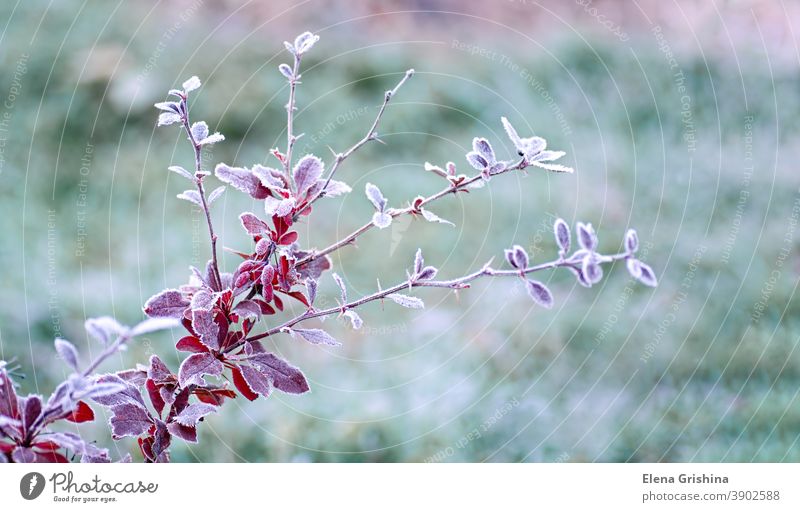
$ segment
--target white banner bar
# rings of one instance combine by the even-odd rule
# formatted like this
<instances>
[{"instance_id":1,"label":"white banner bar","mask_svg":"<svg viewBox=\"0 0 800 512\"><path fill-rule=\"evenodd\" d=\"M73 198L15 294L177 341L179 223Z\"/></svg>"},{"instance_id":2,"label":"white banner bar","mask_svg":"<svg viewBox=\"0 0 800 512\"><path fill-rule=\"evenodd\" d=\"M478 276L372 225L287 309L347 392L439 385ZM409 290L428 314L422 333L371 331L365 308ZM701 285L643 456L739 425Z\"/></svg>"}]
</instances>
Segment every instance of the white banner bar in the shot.
<instances>
[{"instance_id":1,"label":"white banner bar","mask_svg":"<svg viewBox=\"0 0 800 512\"><path fill-rule=\"evenodd\" d=\"M155 465L133 464L57 465L29 465L1 464L0 471L2 510L17 511L96 509L117 510L175 507L180 511L217 509L227 512L238 506L252 510L305 510L339 508L350 511L453 510L575 510L580 506L593 510L726 510L800 511L799 469L797 464L386 464L303 464L285 465L255 464Z\"/></svg>"}]
</instances>

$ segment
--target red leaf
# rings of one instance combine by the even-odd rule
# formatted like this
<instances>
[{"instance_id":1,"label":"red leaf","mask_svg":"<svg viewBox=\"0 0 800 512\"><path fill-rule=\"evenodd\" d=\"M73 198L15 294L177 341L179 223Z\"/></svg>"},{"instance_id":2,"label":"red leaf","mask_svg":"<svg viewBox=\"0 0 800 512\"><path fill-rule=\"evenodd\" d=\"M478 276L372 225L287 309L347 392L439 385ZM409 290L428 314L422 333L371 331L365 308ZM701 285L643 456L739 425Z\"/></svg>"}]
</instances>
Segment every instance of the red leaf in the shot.
<instances>
[{"instance_id":1,"label":"red leaf","mask_svg":"<svg viewBox=\"0 0 800 512\"><path fill-rule=\"evenodd\" d=\"M274 315L276 312L274 308L266 302L262 300L258 299L253 299L259 306L261 309L262 314L267 315Z\"/></svg>"},{"instance_id":2,"label":"red leaf","mask_svg":"<svg viewBox=\"0 0 800 512\"><path fill-rule=\"evenodd\" d=\"M154 408L159 415L160 416L166 404L160 393L159 388L152 379L147 379L145 386L147 390L152 404Z\"/></svg>"},{"instance_id":3,"label":"red leaf","mask_svg":"<svg viewBox=\"0 0 800 512\"><path fill-rule=\"evenodd\" d=\"M308 307L310 307L310 305L307 299L302 292L298 291L293 291L291 292L281 292L283 293L294 298L302 303Z\"/></svg>"},{"instance_id":4,"label":"red leaf","mask_svg":"<svg viewBox=\"0 0 800 512\"><path fill-rule=\"evenodd\" d=\"M34 447L42 450L51 452L59 450L61 447L60 445L52 441L45 441L41 442L37 442L32 445Z\"/></svg>"},{"instance_id":5,"label":"red leaf","mask_svg":"<svg viewBox=\"0 0 800 512\"><path fill-rule=\"evenodd\" d=\"M276 307L279 309L277 310L283 311L284 308L282 300L277 296L274 296L273 299L274 302Z\"/></svg>"},{"instance_id":6,"label":"red leaf","mask_svg":"<svg viewBox=\"0 0 800 512\"><path fill-rule=\"evenodd\" d=\"M83 401L79 401L76 408L70 415L65 418L68 421L76 423L81 423L91 421L93 421L95 417L92 409Z\"/></svg>"},{"instance_id":7,"label":"red leaf","mask_svg":"<svg viewBox=\"0 0 800 512\"><path fill-rule=\"evenodd\" d=\"M277 245L290 245L298 240L299 236L297 232L293 231L288 233L287 233L280 238Z\"/></svg>"},{"instance_id":8,"label":"red leaf","mask_svg":"<svg viewBox=\"0 0 800 512\"><path fill-rule=\"evenodd\" d=\"M204 389L196 389L194 392L195 396L201 401L213 405L221 405L226 398L236 399L236 394L233 390L225 389L208 390Z\"/></svg>"},{"instance_id":9,"label":"red leaf","mask_svg":"<svg viewBox=\"0 0 800 512\"><path fill-rule=\"evenodd\" d=\"M182 338L178 341L176 345L176 349L180 351L198 353L205 352L209 352L209 348L202 344L198 338L193 336L187 336Z\"/></svg>"},{"instance_id":10,"label":"red leaf","mask_svg":"<svg viewBox=\"0 0 800 512\"><path fill-rule=\"evenodd\" d=\"M253 401L258 398L258 394L253 391L248 384L244 378L239 367L235 366L232 370L233 376L233 382L236 387L248 400Z\"/></svg>"}]
</instances>

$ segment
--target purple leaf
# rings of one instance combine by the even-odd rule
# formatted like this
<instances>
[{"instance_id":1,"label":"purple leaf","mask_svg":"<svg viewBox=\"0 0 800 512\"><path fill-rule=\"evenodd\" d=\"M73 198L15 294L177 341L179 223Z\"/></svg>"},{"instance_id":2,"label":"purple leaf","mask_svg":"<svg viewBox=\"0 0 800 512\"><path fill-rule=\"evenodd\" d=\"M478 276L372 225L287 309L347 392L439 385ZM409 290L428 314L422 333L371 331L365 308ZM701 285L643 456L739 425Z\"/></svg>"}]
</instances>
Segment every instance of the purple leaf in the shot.
<instances>
[{"instance_id":1,"label":"purple leaf","mask_svg":"<svg viewBox=\"0 0 800 512\"><path fill-rule=\"evenodd\" d=\"M639 262L641 273L640 277L638 279L641 283L651 287L657 287L657 279L652 269L647 265L642 262Z\"/></svg>"},{"instance_id":2,"label":"purple leaf","mask_svg":"<svg viewBox=\"0 0 800 512\"><path fill-rule=\"evenodd\" d=\"M95 382L89 386L78 395L78 398L97 399L95 398L104 397L110 395L114 395L123 391L128 387L124 384L111 382Z\"/></svg>"},{"instance_id":3,"label":"purple leaf","mask_svg":"<svg viewBox=\"0 0 800 512\"><path fill-rule=\"evenodd\" d=\"M317 295L318 285L317 281L312 278L308 278L305 280L305 284L307 291L308 301L310 306L313 306L315 300Z\"/></svg>"},{"instance_id":4,"label":"purple leaf","mask_svg":"<svg viewBox=\"0 0 800 512\"><path fill-rule=\"evenodd\" d=\"M295 329L289 329L289 333L292 335L296 334L301 336L302 338L311 343L317 345L322 344L332 346L340 346L341 344L325 331L321 329L304 329L299 328Z\"/></svg>"},{"instance_id":5,"label":"purple leaf","mask_svg":"<svg viewBox=\"0 0 800 512\"><path fill-rule=\"evenodd\" d=\"M383 195L378 187L370 183L366 183L365 190L367 196L370 201L374 206L378 212L384 212L386 207L387 201Z\"/></svg>"},{"instance_id":6,"label":"purple leaf","mask_svg":"<svg viewBox=\"0 0 800 512\"><path fill-rule=\"evenodd\" d=\"M22 426L25 431L29 431L30 429L41 414L42 410L42 403L41 396L37 395L29 395L26 397L19 399L19 404L22 414L21 418Z\"/></svg>"},{"instance_id":7,"label":"purple leaf","mask_svg":"<svg viewBox=\"0 0 800 512\"><path fill-rule=\"evenodd\" d=\"M416 297L407 296L402 294L396 293L391 294L386 296L396 303L404 307L412 309L420 309L424 308L424 302L420 299Z\"/></svg>"},{"instance_id":8,"label":"purple leaf","mask_svg":"<svg viewBox=\"0 0 800 512\"><path fill-rule=\"evenodd\" d=\"M153 105L158 109L169 112L178 113L180 112L178 102L160 102Z\"/></svg>"},{"instance_id":9,"label":"purple leaf","mask_svg":"<svg viewBox=\"0 0 800 512\"><path fill-rule=\"evenodd\" d=\"M271 391L270 377L266 375L254 367L243 365L240 369L243 377L250 389L264 397L268 397Z\"/></svg>"},{"instance_id":10,"label":"purple leaf","mask_svg":"<svg viewBox=\"0 0 800 512\"><path fill-rule=\"evenodd\" d=\"M85 329L89 335L104 345L108 344L127 329L113 318L108 316L87 319L84 324Z\"/></svg>"},{"instance_id":11,"label":"purple leaf","mask_svg":"<svg viewBox=\"0 0 800 512\"><path fill-rule=\"evenodd\" d=\"M249 317L254 318L257 320L261 318L261 309L259 305L255 302L251 300L243 300L237 304L234 308L233 312L245 318Z\"/></svg>"},{"instance_id":12,"label":"purple leaf","mask_svg":"<svg viewBox=\"0 0 800 512\"><path fill-rule=\"evenodd\" d=\"M11 456L12 460L17 463L33 463L37 461L37 455L32 449L24 447L19 446L13 449Z\"/></svg>"},{"instance_id":13,"label":"purple leaf","mask_svg":"<svg viewBox=\"0 0 800 512\"><path fill-rule=\"evenodd\" d=\"M211 349L219 349L219 327L214 320L214 314L213 309L216 302L216 297L204 289L195 293L192 299L191 307L192 311L192 327L200 336L201 342Z\"/></svg>"},{"instance_id":14,"label":"purple leaf","mask_svg":"<svg viewBox=\"0 0 800 512\"><path fill-rule=\"evenodd\" d=\"M351 192L352 188L343 182L335 180L331 180L324 189L324 197L336 197ZM314 186L309 189L308 196L312 197L319 193L325 185L326 180L318 180Z\"/></svg>"},{"instance_id":15,"label":"purple leaf","mask_svg":"<svg viewBox=\"0 0 800 512\"><path fill-rule=\"evenodd\" d=\"M167 426L168 432L174 436L188 442L193 443L197 443L197 432L196 427L189 427L182 425L178 423L169 423Z\"/></svg>"},{"instance_id":16,"label":"purple leaf","mask_svg":"<svg viewBox=\"0 0 800 512\"><path fill-rule=\"evenodd\" d=\"M569 226L564 220L559 218L554 222L554 232L557 244L559 248L559 253L563 258L569 250L571 243L571 236Z\"/></svg>"},{"instance_id":17,"label":"purple leaf","mask_svg":"<svg viewBox=\"0 0 800 512\"><path fill-rule=\"evenodd\" d=\"M581 271L590 284L596 284L603 278L603 271L601 266L594 255L595 254L590 254L583 258Z\"/></svg>"},{"instance_id":18,"label":"purple leaf","mask_svg":"<svg viewBox=\"0 0 800 512\"><path fill-rule=\"evenodd\" d=\"M529 259L528 255L524 248L518 245L514 245L511 250L512 254L511 256L515 263L514 266L521 270L528 268Z\"/></svg>"},{"instance_id":19,"label":"purple leaf","mask_svg":"<svg viewBox=\"0 0 800 512\"><path fill-rule=\"evenodd\" d=\"M392 216L386 213L378 211L373 214L372 220L372 224L379 228L379 229L383 229L391 225L392 220Z\"/></svg>"},{"instance_id":20,"label":"purple leaf","mask_svg":"<svg viewBox=\"0 0 800 512\"><path fill-rule=\"evenodd\" d=\"M182 119L180 115L170 112L164 112L159 115L158 120L158 126L167 126L172 124L181 122Z\"/></svg>"},{"instance_id":21,"label":"purple leaf","mask_svg":"<svg viewBox=\"0 0 800 512\"><path fill-rule=\"evenodd\" d=\"M252 236L260 236L268 232L269 228L267 224L261 220L255 215L249 212L245 212L240 215L240 221L245 230Z\"/></svg>"},{"instance_id":22,"label":"purple leaf","mask_svg":"<svg viewBox=\"0 0 800 512\"><path fill-rule=\"evenodd\" d=\"M301 394L308 391L309 387L305 377L301 371L295 367L271 353L255 352L248 358L252 364L256 366L259 370L270 378L272 383L275 388L284 392L294 394Z\"/></svg>"},{"instance_id":23,"label":"purple leaf","mask_svg":"<svg viewBox=\"0 0 800 512\"><path fill-rule=\"evenodd\" d=\"M78 355L77 350L73 344L68 341L61 338L55 338L55 347L59 357L74 371L78 372Z\"/></svg>"},{"instance_id":24,"label":"purple leaf","mask_svg":"<svg viewBox=\"0 0 800 512\"><path fill-rule=\"evenodd\" d=\"M147 376L155 382L162 382L172 377L172 373L164 362L156 355L152 355L150 359L150 364L148 369Z\"/></svg>"},{"instance_id":25,"label":"purple leaf","mask_svg":"<svg viewBox=\"0 0 800 512\"><path fill-rule=\"evenodd\" d=\"M259 164L252 165L251 171L254 176L258 178L263 186L269 189L286 189L286 185L283 171L280 171L273 168L263 166Z\"/></svg>"},{"instance_id":26,"label":"purple leaf","mask_svg":"<svg viewBox=\"0 0 800 512\"><path fill-rule=\"evenodd\" d=\"M96 379L96 383L101 384L106 383L117 384L121 384L124 389L117 393L93 397L94 401L104 406L112 408L124 404L132 404L138 407L145 408L144 402L141 394L138 388L124 380L119 376L112 374L105 374Z\"/></svg>"},{"instance_id":27,"label":"purple leaf","mask_svg":"<svg viewBox=\"0 0 800 512\"><path fill-rule=\"evenodd\" d=\"M437 267L430 266L425 267L415 276L417 280L429 280L433 279L436 275L438 271Z\"/></svg>"},{"instance_id":28,"label":"purple leaf","mask_svg":"<svg viewBox=\"0 0 800 512\"><path fill-rule=\"evenodd\" d=\"M231 167L223 163L216 165L215 172L216 177L221 181L239 190L248 194L255 199L265 199L269 194L268 189L262 184L260 179L254 175L252 171L248 169L236 167Z\"/></svg>"},{"instance_id":29,"label":"purple leaf","mask_svg":"<svg viewBox=\"0 0 800 512\"><path fill-rule=\"evenodd\" d=\"M178 374L179 381L179 385L184 388L188 385L193 384L204 385L203 375L221 375L225 367L213 354L207 353L195 353L186 358L181 364Z\"/></svg>"},{"instance_id":30,"label":"purple leaf","mask_svg":"<svg viewBox=\"0 0 800 512\"><path fill-rule=\"evenodd\" d=\"M590 251L596 250L598 242L597 237L591 223L585 224L581 222L578 222L576 227L578 235L578 242L583 249Z\"/></svg>"},{"instance_id":31,"label":"purple leaf","mask_svg":"<svg viewBox=\"0 0 800 512\"><path fill-rule=\"evenodd\" d=\"M0 415L15 418L18 416L18 398L15 391L13 383L4 369L0 369Z\"/></svg>"},{"instance_id":32,"label":"purple leaf","mask_svg":"<svg viewBox=\"0 0 800 512\"><path fill-rule=\"evenodd\" d=\"M528 293L537 304L547 309L553 308L554 301L553 297L549 289L541 282L533 280L527 280L526 283Z\"/></svg>"},{"instance_id":33,"label":"purple leaf","mask_svg":"<svg viewBox=\"0 0 800 512\"><path fill-rule=\"evenodd\" d=\"M151 297L145 304L143 310L145 314L151 317L168 317L181 319L185 310L191 305L188 300L184 298L180 291L172 289L167 289Z\"/></svg>"},{"instance_id":34,"label":"purple leaf","mask_svg":"<svg viewBox=\"0 0 800 512\"><path fill-rule=\"evenodd\" d=\"M478 153L473 151L466 154L467 161L469 162L471 166L478 170L484 171L489 165L488 161L482 156Z\"/></svg>"},{"instance_id":35,"label":"purple leaf","mask_svg":"<svg viewBox=\"0 0 800 512\"><path fill-rule=\"evenodd\" d=\"M494 151L491 145L486 138L477 138L477 137L473 139L473 151L477 153L482 156L485 161L490 165L495 163L496 159Z\"/></svg>"},{"instance_id":36,"label":"purple leaf","mask_svg":"<svg viewBox=\"0 0 800 512\"><path fill-rule=\"evenodd\" d=\"M304 155L295 166L292 173L298 196L303 197L310 188L317 183L323 172L324 166L321 160L317 157L313 155Z\"/></svg>"},{"instance_id":37,"label":"purple leaf","mask_svg":"<svg viewBox=\"0 0 800 512\"><path fill-rule=\"evenodd\" d=\"M625 238L625 246L626 250L629 254L633 254L637 252L639 247L639 241L638 236L636 231L632 229L627 231Z\"/></svg>"},{"instance_id":38,"label":"purple leaf","mask_svg":"<svg viewBox=\"0 0 800 512\"><path fill-rule=\"evenodd\" d=\"M188 406L175 417L175 422L185 426L193 427L204 417L217 411L217 407L206 403L196 403Z\"/></svg>"},{"instance_id":39,"label":"purple leaf","mask_svg":"<svg viewBox=\"0 0 800 512\"><path fill-rule=\"evenodd\" d=\"M153 419L144 407L131 403L125 403L112 407L111 411L113 415L110 420L112 436L117 439L128 436L131 437L137 437L147 431L153 424Z\"/></svg>"},{"instance_id":40,"label":"purple leaf","mask_svg":"<svg viewBox=\"0 0 800 512\"><path fill-rule=\"evenodd\" d=\"M278 66L279 71L286 77L286 78L291 80L293 77L293 72L292 68L288 65L284 63L283 63Z\"/></svg>"},{"instance_id":41,"label":"purple leaf","mask_svg":"<svg viewBox=\"0 0 800 512\"><path fill-rule=\"evenodd\" d=\"M642 274L641 263L636 259L632 257L626 258L626 266L629 273L633 278L639 280Z\"/></svg>"},{"instance_id":42,"label":"purple leaf","mask_svg":"<svg viewBox=\"0 0 800 512\"><path fill-rule=\"evenodd\" d=\"M207 123L203 121L199 121L192 124L191 128L191 132L193 137L196 142L207 137L209 133L209 131Z\"/></svg>"}]
</instances>

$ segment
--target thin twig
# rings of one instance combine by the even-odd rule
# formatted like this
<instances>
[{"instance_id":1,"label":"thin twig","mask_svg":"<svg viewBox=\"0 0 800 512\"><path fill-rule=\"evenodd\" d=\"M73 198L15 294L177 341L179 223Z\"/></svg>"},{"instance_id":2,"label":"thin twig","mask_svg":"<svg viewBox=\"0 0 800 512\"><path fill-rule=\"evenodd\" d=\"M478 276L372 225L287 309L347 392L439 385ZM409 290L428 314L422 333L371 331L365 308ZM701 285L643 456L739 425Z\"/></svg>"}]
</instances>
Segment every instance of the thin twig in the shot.
<instances>
[{"instance_id":1,"label":"thin twig","mask_svg":"<svg viewBox=\"0 0 800 512\"><path fill-rule=\"evenodd\" d=\"M256 341L276 334L301 322L309 319L341 313L347 310L356 308L369 302L382 299L392 294L411 288L421 287L444 288L457 290L469 287L469 283L481 277L486 276L492 277L503 276L521 277L535 272L562 267L576 267L580 264L565 258L561 258L553 261L530 266L522 270L500 270L492 268L488 263L478 270L464 276L448 280L415 280L405 281L389 288L381 290L346 304L317 311L310 309L299 315L287 321L260 334L249 337L245 341ZM605 263L621 260L631 256L626 252L609 255L598 255L598 261ZM231 346L228 350L233 350L244 343L240 342Z\"/></svg>"},{"instance_id":2,"label":"thin twig","mask_svg":"<svg viewBox=\"0 0 800 512\"><path fill-rule=\"evenodd\" d=\"M292 181L291 172L292 151L296 139L293 133L293 122L296 98L296 86L298 82L298 76L301 57L298 53L294 52L294 63L292 76L289 80L290 89L289 98L287 105L287 148L285 156L284 167L288 179Z\"/></svg>"},{"instance_id":3,"label":"thin twig","mask_svg":"<svg viewBox=\"0 0 800 512\"><path fill-rule=\"evenodd\" d=\"M484 178L479 174L465 180L457 185L452 185L445 188L440 191L425 198L420 202L417 209L412 206L401 209L393 209L387 212L394 218L405 214L418 213L420 208L428 204L452 193L456 193L461 190L465 190L469 185ZM359 236L374 227L373 222L368 222L357 229L347 236L324 249L315 251L297 262L297 266L302 266L354 242ZM517 163L493 175L494 176L514 170L524 169L528 165L524 158Z\"/></svg>"},{"instance_id":4,"label":"thin twig","mask_svg":"<svg viewBox=\"0 0 800 512\"><path fill-rule=\"evenodd\" d=\"M217 236L214 231L209 206L207 202L203 185L202 164L202 146L196 141L191 129L188 113L188 106L185 98L182 98L184 114L183 119L183 125L194 150L195 156L195 181L200 198L202 207L207 223L211 244L213 277L216 282L214 287L218 290L222 288L216 248Z\"/></svg>"},{"instance_id":5,"label":"thin twig","mask_svg":"<svg viewBox=\"0 0 800 512\"><path fill-rule=\"evenodd\" d=\"M311 198L307 202L303 208L295 214L295 220L313 205L313 203L324 196L327 188L339 167L348 157L368 142L378 138L377 129L382 117L389 102L409 78L415 73L414 69L409 69L405 73L402 79L398 82L394 88L385 92L384 96L384 100L371 126L365 136L343 153L337 153L335 157L323 187Z\"/></svg>"}]
</instances>

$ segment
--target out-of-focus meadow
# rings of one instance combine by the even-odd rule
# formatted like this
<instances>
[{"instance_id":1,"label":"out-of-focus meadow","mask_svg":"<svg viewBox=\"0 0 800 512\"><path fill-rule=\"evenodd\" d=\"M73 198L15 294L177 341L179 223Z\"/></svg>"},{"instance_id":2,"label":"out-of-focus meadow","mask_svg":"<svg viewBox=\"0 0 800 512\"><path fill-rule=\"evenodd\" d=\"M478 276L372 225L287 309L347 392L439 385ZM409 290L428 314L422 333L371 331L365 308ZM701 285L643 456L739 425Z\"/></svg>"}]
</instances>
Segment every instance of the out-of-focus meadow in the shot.
<instances>
[{"instance_id":1,"label":"out-of-focus meadow","mask_svg":"<svg viewBox=\"0 0 800 512\"><path fill-rule=\"evenodd\" d=\"M18 359L26 376L22 389L47 393L65 374L51 347L55 335L70 339L87 354L98 349L82 331L85 317L111 314L130 324L142 319L141 305L153 293L185 282L189 265L202 265L208 257L207 235L198 212L174 197L185 186L166 166L192 164L191 150L175 127L156 129L153 103L194 73L204 81L191 112L227 137L206 155L209 165L267 163L270 148L284 144L286 87L276 67L287 59L281 42L308 28L322 37L305 61L298 101L299 150L328 158L365 134L384 92L411 66L418 71L386 111L380 131L385 145L371 143L345 163L338 176L354 188L344 199L326 199L300 228L302 243L321 248L348 233L372 214L363 192L366 181L378 184L395 207L442 185L421 164L452 160L466 173L465 153L474 135L487 136L503 156L513 155L498 120L506 114L522 133L542 135L577 169L576 175L517 174L491 180L490 186L431 206L456 228L411 219L368 234L333 258L353 297L402 280L418 246L443 277L462 275L518 242L541 262L555 254L550 227L555 216L594 222L604 251L617 251L626 228L636 227L661 284L654 290L632 284L622 264L608 270L600 286L584 290L565 272L544 274L558 300L551 312L535 307L515 280L482 281L457 295L438 290L421 291L428 308L422 311L372 303L360 311L366 326L358 332L331 318L325 325L344 345L326 349L281 336L269 345L306 371L313 393L231 404L203 425L199 446L175 442L174 460L186 461L800 461L800 378L797 225L800 201L797 167L800 115L796 7L770 2L638 2L492 2L307 2L303 3L214 1L94 2L4 2L0 8L0 130L0 271L0 356ZM225 247L250 248L236 216L244 209L260 212L262 206L229 189L212 211ZM102 369L114 372L159 352L175 364L177 332L143 339ZM329 276L322 283L323 300L333 302L337 293ZM80 428L106 442L102 422ZM239 262L227 252L223 265L231 271ZM119 451L132 450L134 443L118 442Z\"/></svg>"}]
</instances>

